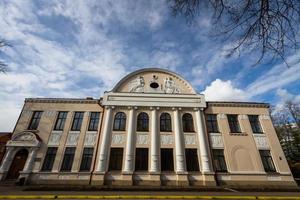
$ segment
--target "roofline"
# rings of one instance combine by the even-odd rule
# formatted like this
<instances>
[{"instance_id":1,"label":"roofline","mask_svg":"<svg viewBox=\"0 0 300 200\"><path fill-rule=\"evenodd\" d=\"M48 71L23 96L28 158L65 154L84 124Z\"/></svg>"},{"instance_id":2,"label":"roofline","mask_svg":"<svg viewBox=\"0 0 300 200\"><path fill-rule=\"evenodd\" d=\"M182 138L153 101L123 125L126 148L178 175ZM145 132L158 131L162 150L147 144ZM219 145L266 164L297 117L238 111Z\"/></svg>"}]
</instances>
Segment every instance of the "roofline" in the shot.
<instances>
[{"instance_id":1,"label":"roofline","mask_svg":"<svg viewBox=\"0 0 300 200\"><path fill-rule=\"evenodd\" d=\"M102 98L98 99L92 99L84 98L86 99L80 98L25 98L25 103L80 103L95 104L99 104L99 103Z\"/></svg>"},{"instance_id":2,"label":"roofline","mask_svg":"<svg viewBox=\"0 0 300 200\"><path fill-rule=\"evenodd\" d=\"M114 87L111 91L113 92L117 92L116 91L126 80L132 76L136 75L143 72L154 71L168 73L178 77L187 83L189 88L191 88L193 94L197 94L196 90L195 90L191 84L180 75L176 73L166 69L158 68L142 68L144 69L140 69L127 74L127 75L120 80Z\"/></svg>"},{"instance_id":3,"label":"roofline","mask_svg":"<svg viewBox=\"0 0 300 200\"><path fill-rule=\"evenodd\" d=\"M255 102L243 102L227 101L207 101L207 105L210 106L219 106L236 107L258 107L269 108L270 106L270 104L269 103Z\"/></svg>"}]
</instances>

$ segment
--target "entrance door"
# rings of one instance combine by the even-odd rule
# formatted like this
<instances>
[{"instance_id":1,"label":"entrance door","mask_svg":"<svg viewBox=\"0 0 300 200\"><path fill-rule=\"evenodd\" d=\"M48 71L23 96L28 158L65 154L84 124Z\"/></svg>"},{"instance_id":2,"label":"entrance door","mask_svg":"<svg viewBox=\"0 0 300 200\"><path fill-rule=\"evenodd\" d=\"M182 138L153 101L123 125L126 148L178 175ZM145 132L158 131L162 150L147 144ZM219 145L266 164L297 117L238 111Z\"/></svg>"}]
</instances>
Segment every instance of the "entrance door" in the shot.
<instances>
[{"instance_id":1,"label":"entrance door","mask_svg":"<svg viewBox=\"0 0 300 200\"><path fill-rule=\"evenodd\" d=\"M10 179L17 179L19 177L20 173L23 169L28 156L28 151L26 149L22 149L17 152L11 165L6 178L7 180Z\"/></svg>"}]
</instances>

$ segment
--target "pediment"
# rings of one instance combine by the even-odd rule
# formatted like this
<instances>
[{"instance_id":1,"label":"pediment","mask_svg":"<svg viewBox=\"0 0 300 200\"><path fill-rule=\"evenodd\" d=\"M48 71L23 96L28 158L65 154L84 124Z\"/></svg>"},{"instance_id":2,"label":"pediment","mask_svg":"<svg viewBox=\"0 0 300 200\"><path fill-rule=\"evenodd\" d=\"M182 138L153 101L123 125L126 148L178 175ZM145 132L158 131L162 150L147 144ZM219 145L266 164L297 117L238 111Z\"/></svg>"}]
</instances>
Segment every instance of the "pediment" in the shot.
<instances>
[{"instance_id":1,"label":"pediment","mask_svg":"<svg viewBox=\"0 0 300 200\"><path fill-rule=\"evenodd\" d=\"M21 146L28 147L38 146L40 145L40 141L36 134L32 132L28 131L22 131L24 132L17 133L12 136L11 140L8 141L6 146Z\"/></svg>"}]
</instances>

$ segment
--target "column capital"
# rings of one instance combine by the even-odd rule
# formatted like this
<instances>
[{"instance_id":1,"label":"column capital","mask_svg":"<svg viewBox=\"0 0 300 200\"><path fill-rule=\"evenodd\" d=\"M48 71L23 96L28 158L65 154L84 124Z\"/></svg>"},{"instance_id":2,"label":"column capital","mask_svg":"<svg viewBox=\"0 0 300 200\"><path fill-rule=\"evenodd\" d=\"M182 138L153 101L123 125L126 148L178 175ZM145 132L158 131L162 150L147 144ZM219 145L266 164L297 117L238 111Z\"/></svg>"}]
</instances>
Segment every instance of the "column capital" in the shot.
<instances>
[{"instance_id":1,"label":"column capital","mask_svg":"<svg viewBox=\"0 0 300 200\"><path fill-rule=\"evenodd\" d=\"M176 110L181 111L183 109L180 107L172 107L172 110L175 111Z\"/></svg>"},{"instance_id":2,"label":"column capital","mask_svg":"<svg viewBox=\"0 0 300 200\"><path fill-rule=\"evenodd\" d=\"M152 106L151 105L150 110L159 110L161 108L159 107L154 107Z\"/></svg>"},{"instance_id":3,"label":"column capital","mask_svg":"<svg viewBox=\"0 0 300 200\"><path fill-rule=\"evenodd\" d=\"M204 111L204 108L200 107L196 107L192 109L195 111Z\"/></svg>"},{"instance_id":4,"label":"column capital","mask_svg":"<svg viewBox=\"0 0 300 200\"><path fill-rule=\"evenodd\" d=\"M105 106L105 109L114 109L116 107L114 106Z\"/></svg>"}]
</instances>

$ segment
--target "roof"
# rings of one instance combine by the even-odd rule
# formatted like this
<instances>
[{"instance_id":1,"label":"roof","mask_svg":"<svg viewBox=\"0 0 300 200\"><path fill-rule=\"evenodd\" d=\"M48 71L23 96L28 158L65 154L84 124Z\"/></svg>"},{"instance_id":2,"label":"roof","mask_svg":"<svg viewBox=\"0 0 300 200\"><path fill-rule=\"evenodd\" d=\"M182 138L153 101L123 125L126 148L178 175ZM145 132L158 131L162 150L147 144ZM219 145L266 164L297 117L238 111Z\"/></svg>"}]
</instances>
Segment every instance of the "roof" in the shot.
<instances>
[{"instance_id":1,"label":"roof","mask_svg":"<svg viewBox=\"0 0 300 200\"><path fill-rule=\"evenodd\" d=\"M259 107L268 108L271 106L267 103L257 102L242 102L226 101L207 101L208 106L218 106L235 107Z\"/></svg>"}]
</instances>

